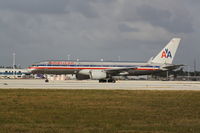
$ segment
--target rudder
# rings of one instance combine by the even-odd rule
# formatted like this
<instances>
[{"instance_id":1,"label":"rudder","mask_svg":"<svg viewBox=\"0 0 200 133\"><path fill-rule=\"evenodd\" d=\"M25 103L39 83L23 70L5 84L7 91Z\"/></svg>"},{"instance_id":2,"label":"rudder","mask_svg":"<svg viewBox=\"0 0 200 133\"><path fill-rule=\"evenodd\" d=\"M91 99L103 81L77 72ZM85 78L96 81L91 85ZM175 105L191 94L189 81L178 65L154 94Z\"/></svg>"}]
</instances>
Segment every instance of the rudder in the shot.
<instances>
[{"instance_id":1,"label":"rudder","mask_svg":"<svg viewBox=\"0 0 200 133\"><path fill-rule=\"evenodd\" d=\"M172 64L174 58L178 47L180 43L181 39L179 38L173 38L159 53L151 62L151 63L166 64Z\"/></svg>"}]
</instances>

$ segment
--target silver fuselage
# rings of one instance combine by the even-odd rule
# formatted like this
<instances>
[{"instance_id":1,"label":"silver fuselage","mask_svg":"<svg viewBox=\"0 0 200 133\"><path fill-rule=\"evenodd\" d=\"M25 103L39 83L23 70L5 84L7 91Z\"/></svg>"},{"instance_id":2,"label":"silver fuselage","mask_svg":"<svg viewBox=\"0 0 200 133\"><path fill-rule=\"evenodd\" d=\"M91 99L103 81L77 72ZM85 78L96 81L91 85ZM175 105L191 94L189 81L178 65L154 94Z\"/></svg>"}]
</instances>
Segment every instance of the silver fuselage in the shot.
<instances>
[{"instance_id":1,"label":"silver fuselage","mask_svg":"<svg viewBox=\"0 0 200 133\"><path fill-rule=\"evenodd\" d=\"M127 71L129 72L125 75L145 75L150 74L154 72L157 72L162 70L162 66L159 64L138 63L134 62L117 62L119 61L111 62L105 62L99 61L101 62L95 61L45 61L34 64L30 67L29 68L30 71L35 74L77 74L79 71L84 70L116 70L126 68L131 68ZM119 73L113 76L119 75L121 74Z\"/></svg>"}]
</instances>

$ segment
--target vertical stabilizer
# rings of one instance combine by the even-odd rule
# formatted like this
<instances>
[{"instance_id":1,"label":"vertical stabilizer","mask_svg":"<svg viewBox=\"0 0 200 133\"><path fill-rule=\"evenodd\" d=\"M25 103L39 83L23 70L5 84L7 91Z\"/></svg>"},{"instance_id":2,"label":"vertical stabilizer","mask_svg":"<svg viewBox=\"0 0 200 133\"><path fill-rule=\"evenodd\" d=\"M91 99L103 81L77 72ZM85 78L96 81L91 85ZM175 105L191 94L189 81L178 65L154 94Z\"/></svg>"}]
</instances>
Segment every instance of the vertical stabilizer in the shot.
<instances>
[{"instance_id":1,"label":"vertical stabilizer","mask_svg":"<svg viewBox=\"0 0 200 133\"><path fill-rule=\"evenodd\" d=\"M167 64L172 64L174 58L178 47L180 43L180 40L182 39L178 38L173 38L160 52L151 62L152 63Z\"/></svg>"}]
</instances>

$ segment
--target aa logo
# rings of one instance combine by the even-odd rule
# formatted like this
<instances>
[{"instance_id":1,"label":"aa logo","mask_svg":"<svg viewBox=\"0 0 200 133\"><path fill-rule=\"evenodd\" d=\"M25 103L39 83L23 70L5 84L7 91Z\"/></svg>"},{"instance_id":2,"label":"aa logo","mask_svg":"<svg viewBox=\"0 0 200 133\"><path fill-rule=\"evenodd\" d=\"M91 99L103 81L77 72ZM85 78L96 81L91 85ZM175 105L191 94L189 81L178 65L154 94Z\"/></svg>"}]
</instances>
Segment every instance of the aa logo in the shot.
<instances>
[{"instance_id":1,"label":"aa logo","mask_svg":"<svg viewBox=\"0 0 200 133\"><path fill-rule=\"evenodd\" d=\"M161 58L172 58L172 56L171 52L167 49L165 49L162 53Z\"/></svg>"}]
</instances>

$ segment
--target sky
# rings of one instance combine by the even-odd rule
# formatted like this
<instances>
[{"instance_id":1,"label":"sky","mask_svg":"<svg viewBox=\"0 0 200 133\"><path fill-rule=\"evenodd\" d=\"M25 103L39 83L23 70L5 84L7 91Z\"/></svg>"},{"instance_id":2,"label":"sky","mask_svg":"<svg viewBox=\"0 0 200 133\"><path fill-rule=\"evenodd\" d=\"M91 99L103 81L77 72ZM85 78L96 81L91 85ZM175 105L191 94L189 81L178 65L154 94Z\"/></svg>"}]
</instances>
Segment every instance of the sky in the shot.
<instances>
[{"instance_id":1,"label":"sky","mask_svg":"<svg viewBox=\"0 0 200 133\"><path fill-rule=\"evenodd\" d=\"M174 62L176 64L180 64L191 65L191 70L195 59L197 63L197 69L200 70L200 1L198 0L0 0L0 65L8 66L12 65L12 53L16 52L16 64L26 67L36 62L47 60L67 60L70 54L70 59L89 60L102 60L100 59L116 61L119 59L125 61L148 61L151 57L156 55L173 37L181 37L182 39L181 44L177 52Z\"/></svg>"}]
</instances>

